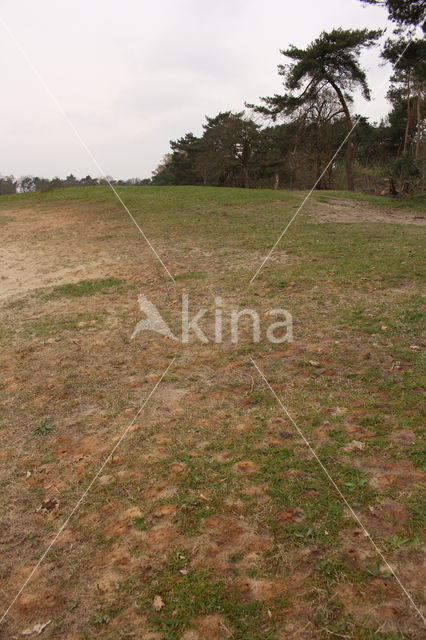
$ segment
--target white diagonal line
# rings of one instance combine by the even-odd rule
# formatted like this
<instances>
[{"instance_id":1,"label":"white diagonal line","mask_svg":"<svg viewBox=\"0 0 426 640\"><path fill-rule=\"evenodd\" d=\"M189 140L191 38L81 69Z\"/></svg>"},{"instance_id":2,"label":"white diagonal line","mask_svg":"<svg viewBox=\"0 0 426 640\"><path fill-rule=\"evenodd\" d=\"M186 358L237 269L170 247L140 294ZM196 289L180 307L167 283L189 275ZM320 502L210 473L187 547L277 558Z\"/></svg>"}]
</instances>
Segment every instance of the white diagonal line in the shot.
<instances>
[{"instance_id":1,"label":"white diagonal line","mask_svg":"<svg viewBox=\"0 0 426 640\"><path fill-rule=\"evenodd\" d=\"M373 539L359 517L350 505L339 487L336 483L312 446L306 437L278 396L268 381L263 372L256 363L252 357L251 359L253 364L282 409L296 429L299 435L303 440L323 471L329 481L335 489L353 517L362 529L377 553L385 564L412 605L421 618L424 624L426 624L426 620L415 603L412 597L403 584L393 569L384 556L382 552Z\"/></svg>"},{"instance_id":2,"label":"white diagonal line","mask_svg":"<svg viewBox=\"0 0 426 640\"><path fill-rule=\"evenodd\" d=\"M7 33L18 49L32 71L42 85L48 95L57 108L80 143L94 164L97 169L103 177L114 194L152 251L157 259L173 282L176 281L134 217L111 182L88 146L70 118L65 111L61 104L53 93L41 74L35 66L25 50L2 17L0 15L0 22Z\"/></svg>"},{"instance_id":3,"label":"white diagonal line","mask_svg":"<svg viewBox=\"0 0 426 640\"><path fill-rule=\"evenodd\" d=\"M174 357L157 382L143 403L130 423L123 432L115 445L83 493L66 519L54 537L45 550L35 566L9 605L0 618L0 624L1 624L43 561L68 524L70 520L81 504L94 484L106 465L112 457L126 435L156 390L163 379L174 362L176 358Z\"/></svg>"},{"instance_id":4,"label":"white diagonal line","mask_svg":"<svg viewBox=\"0 0 426 640\"><path fill-rule=\"evenodd\" d=\"M291 218L277 240L272 247L267 255L250 280L250 284L252 284L262 269L289 228L312 194L330 166L331 166L337 156L359 123L362 117L360 114L356 119L352 127L345 137L319 177L315 182L311 189L305 197L295 213ZM398 63L411 43L411 38L408 43L396 61L394 67ZM388 80L386 78L379 86L378 90L376 92L376 96Z\"/></svg>"}]
</instances>

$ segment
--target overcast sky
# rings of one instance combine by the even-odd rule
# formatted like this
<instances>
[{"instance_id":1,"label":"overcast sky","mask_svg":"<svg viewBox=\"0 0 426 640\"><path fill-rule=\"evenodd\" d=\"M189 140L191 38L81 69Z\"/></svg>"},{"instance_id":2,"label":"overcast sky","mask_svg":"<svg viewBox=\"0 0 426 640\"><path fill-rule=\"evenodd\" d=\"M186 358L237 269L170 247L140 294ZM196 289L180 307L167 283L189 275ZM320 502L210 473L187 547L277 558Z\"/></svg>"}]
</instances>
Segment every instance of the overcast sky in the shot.
<instances>
[{"instance_id":1,"label":"overcast sky","mask_svg":"<svg viewBox=\"0 0 426 640\"><path fill-rule=\"evenodd\" d=\"M205 115L213 116L224 110L242 110L245 101L257 102L259 97L279 92L281 87L276 65L286 60L278 52L292 43L303 48L322 31L341 26L345 28L375 28L388 26L386 9L365 6L356 0L162 0L0 0L0 15L38 70L106 174L119 178L149 177L169 148L169 140L178 138L190 131L200 135ZM101 175L15 44L1 24L0 53L2 73L0 174L51 176ZM374 121L389 111L385 96L388 87L381 84L389 75L389 67L383 67L377 49L363 53L361 61L367 71L373 99L369 104L358 97L354 108Z\"/></svg>"}]
</instances>

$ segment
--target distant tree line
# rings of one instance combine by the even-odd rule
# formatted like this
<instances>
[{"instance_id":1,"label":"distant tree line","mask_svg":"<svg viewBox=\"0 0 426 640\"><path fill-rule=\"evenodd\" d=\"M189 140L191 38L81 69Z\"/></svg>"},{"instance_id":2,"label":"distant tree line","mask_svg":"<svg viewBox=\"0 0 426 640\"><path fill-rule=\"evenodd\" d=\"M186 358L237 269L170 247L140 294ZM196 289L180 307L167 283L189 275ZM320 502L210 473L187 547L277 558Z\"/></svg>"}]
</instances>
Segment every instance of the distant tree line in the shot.
<instances>
[{"instance_id":1,"label":"distant tree line","mask_svg":"<svg viewBox=\"0 0 426 640\"><path fill-rule=\"evenodd\" d=\"M60 188L68 187L104 185L109 183L118 186L145 186L151 183L151 179L142 179L134 178L126 180L115 180L109 176L105 178L94 178L89 175L78 180L72 173L64 179L56 177L50 179L31 176L26 176L16 179L12 176L0 176L0 195L37 191L45 192Z\"/></svg>"},{"instance_id":2,"label":"distant tree line","mask_svg":"<svg viewBox=\"0 0 426 640\"><path fill-rule=\"evenodd\" d=\"M353 91L358 87L366 99L371 99L365 71L359 65L359 56L362 50L376 45L384 31L363 29L355 30L336 29L324 32L304 50L292 45L280 52L288 61L278 66L279 75L283 78L284 93L260 99L260 105L245 104L250 111L222 112L214 117L207 117L200 138L189 133L170 143L171 150L153 173L152 185L206 185L239 187L308 188L316 182L316 188L374 189L386 179L404 192L418 191L424 185L424 90L426 74L426 48L424 39L416 36L416 27L425 28L425 1L421 0L360 0L365 4L386 5L391 20L396 26L393 36L386 41L380 55L394 66L387 95L391 108L389 114L377 124L370 123L367 118L352 113ZM327 167L330 160L343 141L345 150Z\"/></svg>"}]
</instances>

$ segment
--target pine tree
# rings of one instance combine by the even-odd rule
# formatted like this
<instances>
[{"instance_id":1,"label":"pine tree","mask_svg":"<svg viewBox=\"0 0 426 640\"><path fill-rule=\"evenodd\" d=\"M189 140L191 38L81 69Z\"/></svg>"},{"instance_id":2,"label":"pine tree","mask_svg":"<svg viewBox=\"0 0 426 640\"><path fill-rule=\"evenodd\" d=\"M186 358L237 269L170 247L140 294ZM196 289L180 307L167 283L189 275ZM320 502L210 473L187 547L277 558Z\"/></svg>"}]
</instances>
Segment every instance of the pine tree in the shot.
<instances>
[{"instance_id":1,"label":"pine tree","mask_svg":"<svg viewBox=\"0 0 426 640\"><path fill-rule=\"evenodd\" d=\"M327 86L332 88L338 98L344 114L348 139L346 145L346 165L347 185L349 190L354 190L354 184L352 168L352 144L350 136L352 129L352 121L348 104L353 101L350 91L360 87L365 98L371 99L365 72L359 64L358 59L362 49L373 46L384 31L379 30L346 30L339 28L328 32L324 32L305 49L300 49L292 45L288 49L279 51L281 54L291 59L291 63L278 66L279 74L285 78L284 85L289 92L281 96L277 95L260 99L264 104L260 106L248 105L259 113L275 118L281 114L288 114L302 105L316 98Z\"/></svg>"}]
</instances>

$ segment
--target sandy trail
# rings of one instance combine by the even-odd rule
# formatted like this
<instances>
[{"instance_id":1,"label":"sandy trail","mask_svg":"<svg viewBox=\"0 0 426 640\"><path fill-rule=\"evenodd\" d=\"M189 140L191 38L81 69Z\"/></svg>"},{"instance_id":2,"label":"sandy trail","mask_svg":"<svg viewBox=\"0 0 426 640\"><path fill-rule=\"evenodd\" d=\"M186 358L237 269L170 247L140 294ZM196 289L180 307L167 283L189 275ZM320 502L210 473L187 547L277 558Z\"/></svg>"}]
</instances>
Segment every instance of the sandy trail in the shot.
<instances>
[{"instance_id":1,"label":"sandy trail","mask_svg":"<svg viewBox=\"0 0 426 640\"><path fill-rule=\"evenodd\" d=\"M373 206L365 202L324 196L325 202L319 201L312 203L311 218L315 218L319 222L336 222L338 223L371 222L375 223L380 222L396 224L407 224L424 225L426 222L426 215L419 212L406 209L402 210L394 208L388 208Z\"/></svg>"},{"instance_id":2,"label":"sandy trail","mask_svg":"<svg viewBox=\"0 0 426 640\"><path fill-rule=\"evenodd\" d=\"M117 221L93 210L89 213L75 208L61 206L40 214L38 210L25 210L25 215L12 211L7 212L6 224L3 229L0 251L0 302L23 296L36 289L77 282L86 279L111 277L123 263L123 255L118 253L114 235L118 228ZM139 242L139 251L145 251L142 242ZM31 235L27 234L31 224Z\"/></svg>"}]
</instances>

